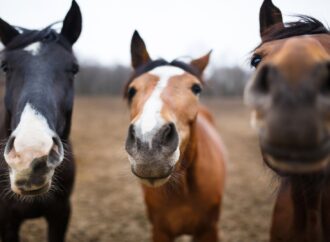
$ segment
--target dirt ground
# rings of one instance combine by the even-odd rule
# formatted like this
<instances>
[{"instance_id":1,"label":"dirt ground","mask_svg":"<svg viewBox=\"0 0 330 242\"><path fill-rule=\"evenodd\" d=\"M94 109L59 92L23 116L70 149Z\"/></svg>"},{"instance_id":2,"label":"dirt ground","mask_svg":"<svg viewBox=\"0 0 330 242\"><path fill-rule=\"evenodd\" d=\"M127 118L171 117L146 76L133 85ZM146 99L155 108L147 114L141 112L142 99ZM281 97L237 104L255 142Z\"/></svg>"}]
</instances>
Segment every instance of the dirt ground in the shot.
<instances>
[{"instance_id":1,"label":"dirt ground","mask_svg":"<svg viewBox=\"0 0 330 242\"><path fill-rule=\"evenodd\" d=\"M121 99L109 98L78 98L75 105L72 136L78 169L75 190L72 198L73 206L73 214L70 227L67 236L67 242L145 242L150 241L150 226L147 220L140 187L136 179L131 175L129 165L123 148L128 124L128 113L126 105ZM249 126L248 112L242 104L241 100L215 99L203 101L214 114L216 118L217 127L229 151L230 161L226 190L219 228L223 242L255 242L268 241L268 233L272 208L274 201L272 175L262 164L255 135ZM46 241L46 224L42 219L26 222L21 230L22 242L39 242ZM184 238L179 241L188 241Z\"/></svg>"}]
</instances>

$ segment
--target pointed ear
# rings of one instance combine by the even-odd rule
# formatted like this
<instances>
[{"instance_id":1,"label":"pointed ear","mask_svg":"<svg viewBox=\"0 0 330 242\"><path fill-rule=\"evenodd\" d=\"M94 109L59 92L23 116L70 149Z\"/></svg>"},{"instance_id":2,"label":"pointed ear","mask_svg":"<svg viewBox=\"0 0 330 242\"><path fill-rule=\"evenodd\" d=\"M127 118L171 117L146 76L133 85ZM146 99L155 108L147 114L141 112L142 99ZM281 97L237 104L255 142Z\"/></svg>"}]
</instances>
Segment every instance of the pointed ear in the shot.
<instances>
[{"instance_id":1,"label":"pointed ear","mask_svg":"<svg viewBox=\"0 0 330 242\"><path fill-rule=\"evenodd\" d=\"M73 0L72 3L71 7L66 16L63 22L63 26L61 31L61 35L67 39L71 44L71 45L75 43L79 37L81 32L82 26L82 17L80 9L78 5L75 0Z\"/></svg>"},{"instance_id":2,"label":"pointed ear","mask_svg":"<svg viewBox=\"0 0 330 242\"><path fill-rule=\"evenodd\" d=\"M19 32L13 27L2 19L0 17L0 39L1 41L4 45L5 46L11 42L11 40L15 38L15 37L19 35Z\"/></svg>"},{"instance_id":3,"label":"pointed ear","mask_svg":"<svg viewBox=\"0 0 330 242\"><path fill-rule=\"evenodd\" d=\"M197 69L197 70L200 76L201 75L202 75L205 69L209 62L210 57L212 52L212 50L210 51L205 55L197 59L192 60L190 63L190 65Z\"/></svg>"},{"instance_id":4,"label":"pointed ear","mask_svg":"<svg viewBox=\"0 0 330 242\"><path fill-rule=\"evenodd\" d=\"M265 33L266 30L272 26L277 25L284 27L283 21L282 14L279 8L276 7L272 2L272 0L264 0L264 1L261 7L259 16L260 26L260 33L261 37L263 37Z\"/></svg>"},{"instance_id":5,"label":"pointed ear","mask_svg":"<svg viewBox=\"0 0 330 242\"><path fill-rule=\"evenodd\" d=\"M143 40L137 31L135 29L131 42L131 60L133 68L135 69L142 65L146 64L151 61L151 59L148 52L145 44Z\"/></svg>"}]
</instances>

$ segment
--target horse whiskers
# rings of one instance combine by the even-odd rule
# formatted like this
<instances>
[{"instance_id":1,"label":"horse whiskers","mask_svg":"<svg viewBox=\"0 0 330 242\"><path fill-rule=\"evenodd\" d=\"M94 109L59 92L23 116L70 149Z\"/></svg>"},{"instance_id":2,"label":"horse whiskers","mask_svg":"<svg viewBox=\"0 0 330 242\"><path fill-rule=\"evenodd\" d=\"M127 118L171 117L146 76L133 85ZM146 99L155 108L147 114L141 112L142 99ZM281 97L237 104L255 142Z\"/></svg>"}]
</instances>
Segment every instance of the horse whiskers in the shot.
<instances>
[{"instance_id":1,"label":"horse whiskers","mask_svg":"<svg viewBox=\"0 0 330 242\"><path fill-rule=\"evenodd\" d=\"M60 177L55 174L54 173L52 185L51 186L50 191L61 193L68 193L68 191L64 188L66 187L62 186L61 181L60 182L61 178L62 177Z\"/></svg>"},{"instance_id":2,"label":"horse whiskers","mask_svg":"<svg viewBox=\"0 0 330 242\"><path fill-rule=\"evenodd\" d=\"M69 192L61 185L60 178L57 174L54 174L53 179L53 181L50 188L48 192L44 194L33 196L25 196L19 195L12 191L10 187L9 173L10 172L6 171L4 173L0 174L0 188L1 186L0 198L4 199L5 200L14 200L18 202L25 202L29 203L36 202L44 202L48 199L51 199L56 194L64 193L66 194Z\"/></svg>"}]
</instances>

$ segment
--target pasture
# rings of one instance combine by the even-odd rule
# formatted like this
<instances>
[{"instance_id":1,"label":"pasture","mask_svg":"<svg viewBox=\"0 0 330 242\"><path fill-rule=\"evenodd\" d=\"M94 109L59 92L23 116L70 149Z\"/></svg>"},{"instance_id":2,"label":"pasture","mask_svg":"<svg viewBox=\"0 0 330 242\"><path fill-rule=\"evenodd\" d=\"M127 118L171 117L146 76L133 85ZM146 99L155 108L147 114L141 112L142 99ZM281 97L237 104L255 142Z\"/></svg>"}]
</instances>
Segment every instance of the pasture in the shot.
<instances>
[{"instance_id":1,"label":"pasture","mask_svg":"<svg viewBox=\"0 0 330 242\"><path fill-rule=\"evenodd\" d=\"M148 242L150 235L150 228L146 216L141 189L136 179L131 174L129 164L124 151L124 145L128 124L128 110L124 101L119 98L80 98L76 99L73 118L72 133L72 139L77 166L77 178L72 199L73 203L73 214L67 237L67 242ZM217 128L227 147L229 155L227 184L221 218L221 236L223 242L258 242L267 241L275 190L276 186L272 174L263 164L259 152L258 142L255 135L249 125L249 118L248 111L239 99L207 99L202 102L210 108L216 119ZM23 242L46 241L46 224L43 220L40 219L24 223L21 233ZM183 239L179 241L187 241Z\"/></svg>"}]
</instances>

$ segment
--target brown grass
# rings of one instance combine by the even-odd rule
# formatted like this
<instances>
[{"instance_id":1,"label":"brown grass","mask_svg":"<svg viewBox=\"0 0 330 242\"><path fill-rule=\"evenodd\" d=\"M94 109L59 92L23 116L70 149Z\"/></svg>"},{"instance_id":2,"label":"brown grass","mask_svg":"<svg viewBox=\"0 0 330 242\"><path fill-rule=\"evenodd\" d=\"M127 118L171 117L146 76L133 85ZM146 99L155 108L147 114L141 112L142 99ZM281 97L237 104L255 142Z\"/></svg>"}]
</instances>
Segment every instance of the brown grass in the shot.
<instances>
[{"instance_id":1,"label":"brown grass","mask_svg":"<svg viewBox=\"0 0 330 242\"><path fill-rule=\"evenodd\" d=\"M123 100L112 98L77 98L74 114L72 136L78 169L75 190L73 197L73 214L66 242L141 242L150 241L150 227L146 217L144 204L142 198L142 192L136 179L131 175L129 165L123 148L128 124L128 113L127 108ZM262 164L255 135L249 126L248 113L239 100L227 100L216 99L204 101L206 105L210 107L216 118L217 127L229 151L230 163L225 196L219 228L224 242L255 242L268 241L268 233L274 199L273 195L274 187L271 182L272 175ZM40 220L25 222L21 234L24 242L46 241L45 221Z\"/></svg>"}]
</instances>

